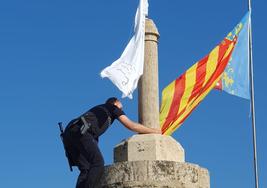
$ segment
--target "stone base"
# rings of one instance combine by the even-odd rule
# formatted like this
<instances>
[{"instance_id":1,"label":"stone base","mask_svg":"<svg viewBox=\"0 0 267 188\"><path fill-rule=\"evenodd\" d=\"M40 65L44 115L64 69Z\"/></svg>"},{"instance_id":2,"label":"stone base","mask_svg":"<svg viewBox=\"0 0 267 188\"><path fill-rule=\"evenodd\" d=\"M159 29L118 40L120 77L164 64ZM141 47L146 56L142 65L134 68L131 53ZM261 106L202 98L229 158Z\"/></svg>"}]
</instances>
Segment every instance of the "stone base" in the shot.
<instances>
[{"instance_id":1,"label":"stone base","mask_svg":"<svg viewBox=\"0 0 267 188\"><path fill-rule=\"evenodd\" d=\"M132 161L128 162L119 162L109 166L105 167L105 171L101 183L100 187L105 188L142 188L140 187L149 188L209 188L210 186L209 174L208 170L197 165L186 163L170 161Z\"/></svg>"},{"instance_id":2,"label":"stone base","mask_svg":"<svg viewBox=\"0 0 267 188\"><path fill-rule=\"evenodd\" d=\"M117 145L114 149L114 162L135 161L166 161L185 162L185 156L183 147L174 139L170 136L168 136L157 134L141 134L137 135L134 135L126 140Z\"/></svg>"}]
</instances>

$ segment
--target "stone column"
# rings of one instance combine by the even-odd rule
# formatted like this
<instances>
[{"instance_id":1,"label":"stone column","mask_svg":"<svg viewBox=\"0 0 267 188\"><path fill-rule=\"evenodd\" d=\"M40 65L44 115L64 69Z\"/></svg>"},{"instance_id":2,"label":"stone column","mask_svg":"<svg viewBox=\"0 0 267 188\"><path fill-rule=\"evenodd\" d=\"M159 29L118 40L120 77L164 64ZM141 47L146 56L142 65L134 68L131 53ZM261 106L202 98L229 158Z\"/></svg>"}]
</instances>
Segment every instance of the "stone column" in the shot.
<instances>
[{"instance_id":1,"label":"stone column","mask_svg":"<svg viewBox=\"0 0 267 188\"><path fill-rule=\"evenodd\" d=\"M145 36L145 49L144 68L142 77L139 81L138 90L138 97L139 122L144 125L148 127L155 128L159 128L159 102L158 79L158 45L159 33L154 23L151 19L146 19Z\"/></svg>"},{"instance_id":2,"label":"stone column","mask_svg":"<svg viewBox=\"0 0 267 188\"><path fill-rule=\"evenodd\" d=\"M170 136L155 134L137 134L119 143L114 149L114 164L105 167L105 171L99 187L106 188L210 188L209 174L208 170L199 166L185 162L185 156L183 147L174 139ZM146 20L145 55L144 73L139 83L139 122L148 127L159 128L159 108L158 85L158 48L157 50L159 34L153 21L149 19Z\"/></svg>"}]
</instances>

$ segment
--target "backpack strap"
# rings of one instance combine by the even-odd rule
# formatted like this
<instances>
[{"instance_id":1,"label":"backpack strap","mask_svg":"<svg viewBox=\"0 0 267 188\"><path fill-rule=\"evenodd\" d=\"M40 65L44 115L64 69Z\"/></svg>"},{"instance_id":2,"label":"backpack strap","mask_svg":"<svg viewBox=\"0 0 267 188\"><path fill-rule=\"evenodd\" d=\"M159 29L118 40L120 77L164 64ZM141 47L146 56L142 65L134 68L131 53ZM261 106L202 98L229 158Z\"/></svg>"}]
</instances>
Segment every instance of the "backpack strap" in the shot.
<instances>
[{"instance_id":1,"label":"backpack strap","mask_svg":"<svg viewBox=\"0 0 267 188\"><path fill-rule=\"evenodd\" d=\"M89 123L85 120L84 116L81 116L80 119L82 120L83 124L80 129L81 134L83 135L90 129L91 125L91 123Z\"/></svg>"}]
</instances>

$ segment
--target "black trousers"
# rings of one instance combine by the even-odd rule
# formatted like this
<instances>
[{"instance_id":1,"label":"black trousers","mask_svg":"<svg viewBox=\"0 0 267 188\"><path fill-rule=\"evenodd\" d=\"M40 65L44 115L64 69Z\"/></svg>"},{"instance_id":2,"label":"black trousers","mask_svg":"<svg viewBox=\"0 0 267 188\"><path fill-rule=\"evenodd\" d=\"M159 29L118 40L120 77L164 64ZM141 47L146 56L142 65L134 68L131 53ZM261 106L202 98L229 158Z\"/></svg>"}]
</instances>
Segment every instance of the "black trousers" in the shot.
<instances>
[{"instance_id":1,"label":"black trousers","mask_svg":"<svg viewBox=\"0 0 267 188\"><path fill-rule=\"evenodd\" d=\"M77 180L76 188L94 188L99 182L103 173L104 169L104 160L102 155L99 149L97 141L94 138L89 132L83 135L80 134L79 127L74 124L71 129L67 127L64 136L64 143L71 159L74 165L78 167L80 171L80 174Z\"/></svg>"}]
</instances>

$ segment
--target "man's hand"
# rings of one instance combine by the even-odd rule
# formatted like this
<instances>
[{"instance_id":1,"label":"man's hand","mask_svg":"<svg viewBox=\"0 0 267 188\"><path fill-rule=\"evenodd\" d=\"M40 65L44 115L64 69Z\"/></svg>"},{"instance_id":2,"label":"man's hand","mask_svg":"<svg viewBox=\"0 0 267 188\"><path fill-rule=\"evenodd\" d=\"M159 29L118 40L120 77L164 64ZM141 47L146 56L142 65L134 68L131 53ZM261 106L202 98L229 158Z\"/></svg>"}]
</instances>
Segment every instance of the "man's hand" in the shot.
<instances>
[{"instance_id":1,"label":"man's hand","mask_svg":"<svg viewBox=\"0 0 267 188\"><path fill-rule=\"evenodd\" d=\"M118 118L119 120L124 126L130 130L131 130L140 134L162 134L160 129L145 127L144 125L131 121L126 115L122 115Z\"/></svg>"},{"instance_id":2,"label":"man's hand","mask_svg":"<svg viewBox=\"0 0 267 188\"><path fill-rule=\"evenodd\" d=\"M154 134L162 134L161 129L153 128L149 128L144 126L145 125L139 124L139 126L143 126L146 128L150 129L151 132L149 133ZM148 134L146 133L138 133L141 134Z\"/></svg>"},{"instance_id":3,"label":"man's hand","mask_svg":"<svg viewBox=\"0 0 267 188\"><path fill-rule=\"evenodd\" d=\"M162 134L162 133L161 129L158 129L154 128L155 134Z\"/></svg>"}]
</instances>

